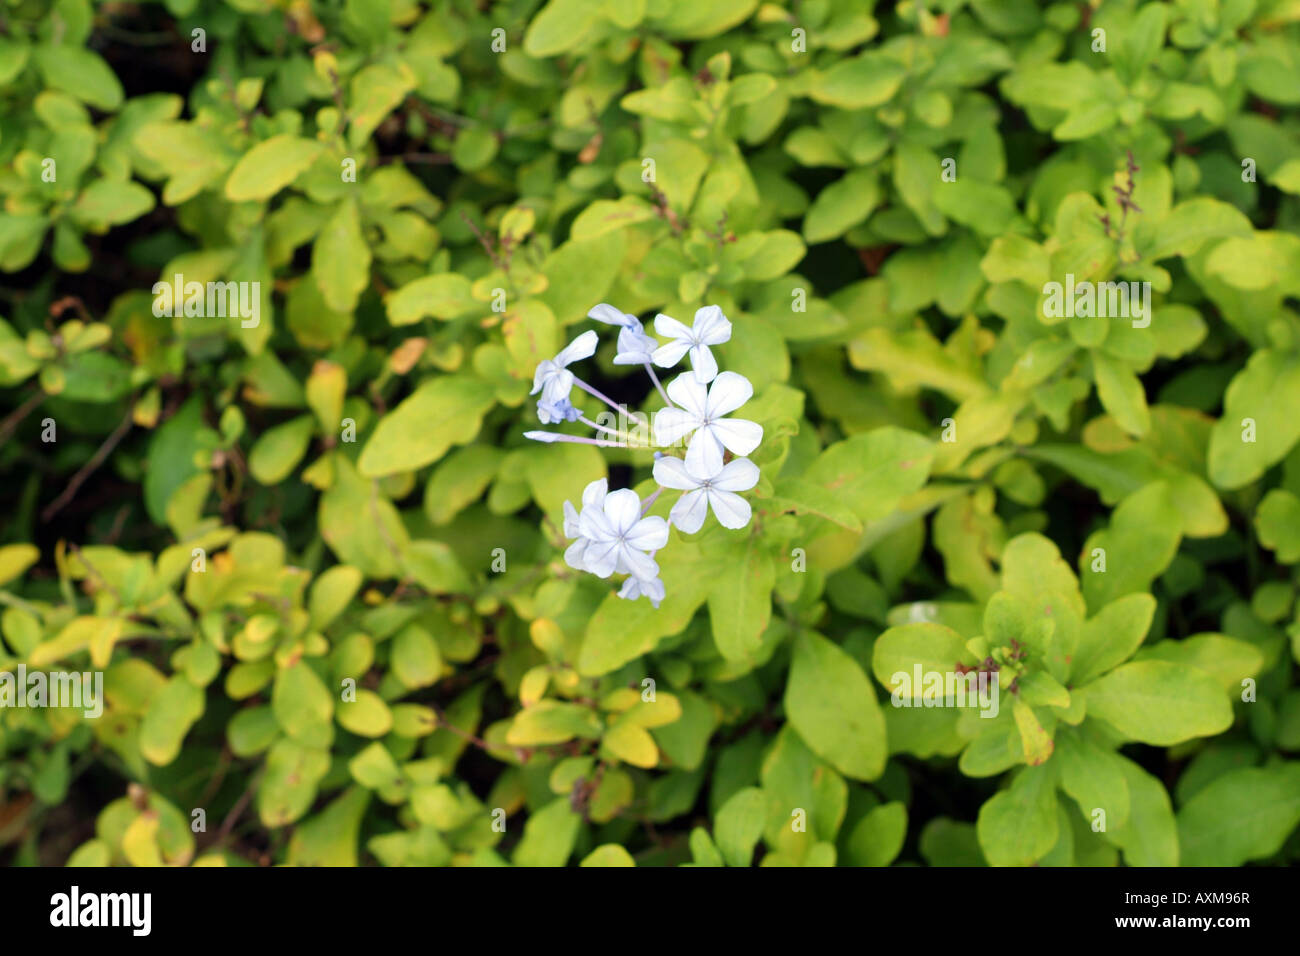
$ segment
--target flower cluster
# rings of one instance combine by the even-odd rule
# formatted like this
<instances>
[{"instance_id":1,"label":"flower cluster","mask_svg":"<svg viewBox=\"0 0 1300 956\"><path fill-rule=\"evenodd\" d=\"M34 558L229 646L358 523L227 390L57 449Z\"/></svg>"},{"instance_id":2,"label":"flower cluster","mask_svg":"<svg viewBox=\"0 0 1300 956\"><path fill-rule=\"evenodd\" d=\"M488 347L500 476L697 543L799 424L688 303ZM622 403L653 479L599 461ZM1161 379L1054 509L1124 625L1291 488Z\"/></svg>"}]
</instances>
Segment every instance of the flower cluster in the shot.
<instances>
[{"instance_id":1,"label":"flower cluster","mask_svg":"<svg viewBox=\"0 0 1300 956\"><path fill-rule=\"evenodd\" d=\"M739 494L756 486L760 471L748 457L761 443L764 429L754 422L728 416L752 398L752 385L742 374L720 370L710 347L730 340L732 325L717 305L698 309L691 327L663 313L656 316L653 329L666 343L647 333L638 318L603 303L590 310L588 317L618 328L615 365L642 365L666 405L654 414L651 431L657 450L652 474L658 488L643 501L633 489L609 490L606 478L592 482L583 491L580 510L565 501L563 533L571 542L564 555L569 566L607 579L614 574L627 575L617 595L631 600L645 595L657 609L666 593L654 555L668 543L670 524L691 535L702 528L710 510L725 529L740 529L751 521L751 505ZM592 421L570 402L574 386L612 408L620 421L627 420L626 410L572 373L568 366L595 354L599 335L590 329L577 337L554 358L542 361L535 372L532 395L539 395L536 412L541 423L580 422L595 430L597 437L542 431L527 431L524 437L545 442L577 442L608 447L629 447L630 434ZM664 489L683 492L671 508L668 520L647 513ZM654 368L674 369L688 355L691 368L664 387ZM683 456L671 453L684 446Z\"/></svg>"}]
</instances>

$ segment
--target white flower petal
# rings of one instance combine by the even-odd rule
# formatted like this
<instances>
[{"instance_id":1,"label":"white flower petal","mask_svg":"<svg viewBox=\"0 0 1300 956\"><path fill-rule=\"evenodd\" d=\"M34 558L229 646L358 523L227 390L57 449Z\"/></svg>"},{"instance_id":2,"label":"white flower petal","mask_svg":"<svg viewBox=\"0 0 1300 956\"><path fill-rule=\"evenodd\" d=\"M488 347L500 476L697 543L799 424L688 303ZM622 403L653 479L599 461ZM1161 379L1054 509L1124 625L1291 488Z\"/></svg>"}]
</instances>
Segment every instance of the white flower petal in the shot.
<instances>
[{"instance_id":1,"label":"white flower petal","mask_svg":"<svg viewBox=\"0 0 1300 956\"><path fill-rule=\"evenodd\" d=\"M601 507L596 508L584 508L579 517L579 529L582 536L593 541L606 542L612 542L618 537Z\"/></svg>"},{"instance_id":2,"label":"white flower petal","mask_svg":"<svg viewBox=\"0 0 1300 956\"><path fill-rule=\"evenodd\" d=\"M655 331L662 336L675 339L691 339L691 329L678 320L663 313L658 313L654 320Z\"/></svg>"},{"instance_id":3,"label":"white flower petal","mask_svg":"<svg viewBox=\"0 0 1300 956\"><path fill-rule=\"evenodd\" d=\"M708 503L705 491L700 489L684 493L673 506L670 512L670 519L671 523L685 533L692 534L699 531L703 524L708 511Z\"/></svg>"},{"instance_id":4,"label":"white flower petal","mask_svg":"<svg viewBox=\"0 0 1300 956\"><path fill-rule=\"evenodd\" d=\"M727 371L717 375L709 389L705 409L707 418L716 420L744 405L753 396L753 387L747 378L735 372Z\"/></svg>"},{"instance_id":5,"label":"white flower petal","mask_svg":"<svg viewBox=\"0 0 1300 956\"><path fill-rule=\"evenodd\" d=\"M712 488L727 492L736 492L750 490L757 484L760 474L758 467L747 458L736 458L726 464L718 475L712 479L711 484Z\"/></svg>"},{"instance_id":6,"label":"white flower petal","mask_svg":"<svg viewBox=\"0 0 1300 956\"><path fill-rule=\"evenodd\" d=\"M674 457L662 457L655 462L653 468L653 477L658 484L666 488L678 490L688 490L698 487L701 482L696 480L688 473L682 460Z\"/></svg>"},{"instance_id":7,"label":"white flower petal","mask_svg":"<svg viewBox=\"0 0 1300 956\"><path fill-rule=\"evenodd\" d=\"M604 514L615 535L622 536L634 526L640 517L641 504L639 496L632 489L620 489L607 495L604 504Z\"/></svg>"},{"instance_id":8,"label":"white flower petal","mask_svg":"<svg viewBox=\"0 0 1300 956\"><path fill-rule=\"evenodd\" d=\"M565 550L564 557L566 564L579 571L587 571L588 567L585 561L585 552L590 542L586 539L580 537Z\"/></svg>"},{"instance_id":9,"label":"white flower petal","mask_svg":"<svg viewBox=\"0 0 1300 956\"><path fill-rule=\"evenodd\" d=\"M703 426L695 432L688 445L685 460L686 469L694 475L716 474L722 469L722 446L718 439L712 432L713 426Z\"/></svg>"},{"instance_id":10,"label":"white flower petal","mask_svg":"<svg viewBox=\"0 0 1300 956\"><path fill-rule=\"evenodd\" d=\"M591 481L584 489L582 497L583 510L590 508L601 509L608 491L608 482L606 478Z\"/></svg>"},{"instance_id":11,"label":"white flower petal","mask_svg":"<svg viewBox=\"0 0 1300 956\"><path fill-rule=\"evenodd\" d=\"M732 324L725 316L719 306L713 305L704 307L696 311L693 326L693 336L696 342L707 345L714 345L724 343L730 339L732 330Z\"/></svg>"},{"instance_id":12,"label":"white flower petal","mask_svg":"<svg viewBox=\"0 0 1300 956\"><path fill-rule=\"evenodd\" d=\"M653 424L654 440L657 445L664 447L675 445L699 426L701 420L680 408L664 408L656 413Z\"/></svg>"},{"instance_id":13,"label":"white flower petal","mask_svg":"<svg viewBox=\"0 0 1300 956\"><path fill-rule=\"evenodd\" d=\"M747 420L726 418L712 422L709 428L714 437L718 441L735 455L740 456L748 455L760 444L763 434L762 426Z\"/></svg>"},{"instance_id":14,"label":"white flower petal","mask_svg":"<svg viewBox=\"0 0 1300 956\"><path fill-rule=\"evenodd\" d=\"M664 368L674 368L690 348L690 341L682 339L675 339L670 342L655 349L651 356L655 365Z\"/></svg>"},{"instance_id":15,"label":"white flower petal","mask_svg":"<svg viewBox=\"0 0 1300 956\"><path fill-rule=\"evenodd\" d=\"M691 363L695 380L701 383L708 383L714 380L718 373L718 365L708 345L695 345L690 350Z\"/></svg>"},{"instance_id":16,"label":"white flower petal","mask_svg":"<svg viewBox=\"0 0 1300 956\"><path fill-rule=\"evenodd\" d=\"M577 337L557 355L554 361L557 366L564 367L575 361L587 358L594 354L599 342L598 334L593 330L588 330Z\"/></svg>"},{"instance_id":17,"label":"white flower petal","mask_svg":"<svg viewBox=\"0 0 1300 956\"><path fill-rule=\"evenodd\" d=\"M568 400L573 387L574 375L566 369L558 369L544 380L542 386L542 401L552 405Z\"/></svg>"},{"instance_id":18,"label":"white flower petal","mask_svg":"<svg viewBox=\"0 0 1300 956\"><path fill-rule=\"evenodd\" d=\"M711 488L706 492L709 504L721 525L729 529L737 529L745 527L748 523L752 513L750 504L742 497L734 493Z\"/></svg>"},{"instance_id":19,"label":"white flower petal","mask_svg":"<svg viewBox=\"0 0 1300 956\"><path fill-rule=\"evenodd\" d=\"M614 326L626 326L629 316L620 310L607 303L601 303L589 310L588 317Z\"/></svg>"},{"instance_id":20,"label":"white flower petal","mask_svg":"<svg viewBox=\"0 0 1300 956\"><path fill-rule=\"evenodd\" d=\"M674 404L683 409L699 422L704 421L709 389L704 385L698 382L693 375L684 374L676 377L668 385L666 389L667 394Z\"/></svg>"},{"instance_id":21,"label":"white flower petal","mask_svg":"<svg viewBox=\"0 0 1300 956\"><path fill-rule=\"evenodd\" d=\"M663 518L656 516L649 516L638 521L625 535L625 541L633 547L643 551L656 551L666 546L668 542L669 532L669 525Z\"/></svg>"},{"instance_id":22,"label":"white flower petal","mask_svg":"<svg viewBox=\"0 0 1300 956\"><path fill-rule=\"evenodd\" d=\"M547 380L558 371L554 364L551 360L547 359L539 363L535 371L533 385L530 395L538 393L542 388Z\"/></svg>"},{"instance_id":23,"label":"white flower petal","mask_svg":"<svg viewBox=\"0 0 1300 956\"><path fill-rule=\"evenodd\" d=\"M563 504L563 532L566 538L576 538L579 534L579 516L577 511L571 503L566 500Z\"/></svg>"},{"instance_id":24,"label":"white flower petal","mask_svg":"<svg viewBox=\"0 0 1300 956\"><path fill-rule=\"evenodd\" d=\"M646 554L631 547L625 542L621 542L619 546L620 563L630 574L640 578L652 578L658 575L659 568L656 562Z\"/></svg>"},{"instance_id":25,"label":"white flower petal","mask_svg":"<svg viewBox=\"0 0 1300 956\"><path fill-rule=\"evenodd\" d=\"M589 543L584 553L584 560L588 571L602 578L607 578L615 571L620 557L620 542L617 538L606 541L593 541Z\"/></svg>"}]
</instances>

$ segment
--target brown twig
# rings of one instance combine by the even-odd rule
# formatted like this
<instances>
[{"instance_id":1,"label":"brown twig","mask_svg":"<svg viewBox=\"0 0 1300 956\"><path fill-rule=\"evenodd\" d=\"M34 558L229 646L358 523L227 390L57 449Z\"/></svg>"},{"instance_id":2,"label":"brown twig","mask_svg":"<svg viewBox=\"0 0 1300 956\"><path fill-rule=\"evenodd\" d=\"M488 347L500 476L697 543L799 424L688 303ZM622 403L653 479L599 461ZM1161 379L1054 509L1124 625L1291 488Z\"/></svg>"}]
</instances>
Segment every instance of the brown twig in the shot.
<instances>
[{"instance_id":1,"label":"brown twig","mask_svg":"<svg viewBox=\"0 0 1300 956\"><path fill-rule=\"evenodd\" d=\"M81 486L90 475L99 468L128 432L133 422L132 411L130 408L122 420L87 463L76 473L60 496L42 511L41 520L46 523L73 498Z\"/></svg>"},{"instance_id":2,"label":"brown twig","mask_svg":"<svg viewBox=\"0 0 1300 956\"><path fill-rule=\"evenodd\" d=\"M32 395L0 423L0 445L9 439L11 434L26 416L43 402L46 395L44 391L38 388Z\"/></svg>"}]
</instances>

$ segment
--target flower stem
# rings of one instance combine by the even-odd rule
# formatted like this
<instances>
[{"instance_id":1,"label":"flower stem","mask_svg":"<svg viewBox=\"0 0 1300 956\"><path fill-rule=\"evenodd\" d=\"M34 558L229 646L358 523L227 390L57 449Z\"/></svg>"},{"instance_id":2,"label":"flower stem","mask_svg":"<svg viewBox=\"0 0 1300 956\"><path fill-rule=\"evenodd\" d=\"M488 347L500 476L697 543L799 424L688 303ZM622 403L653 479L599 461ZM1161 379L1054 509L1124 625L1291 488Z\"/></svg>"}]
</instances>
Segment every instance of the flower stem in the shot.
<instances>
[{"instance_id":1,"label":"flower stem","mask_svg":"<svg viewBox=\"0 0 1300 956\"><path fill-rule=\"evenodd\" d=\"M575 385L603 402L620 415L624 414L624 409L602 393L575 376L573 380Z\"/></svg>"},{"instance_id":2,"label":"flower stem","mask_svg":"<svg viewBox=\"0 0 1300 956\"><path fill-rule=\"evenodd\" d=\"M663 486L657 486L656 491L646 498L643 505L640 517L644 517L649 511L658 497L664 490Z\"/></svg>"},{"instance_id":3,"label":"flower stem","mask_svg":"<svg viewBox=\"0 0 1300 956\"><path fill-rule=\"evenodd\" d=\"M666 403L668 407L676 407L667 394L660 381L651 364L647 363L644 366L655 387Z\"/></svg>"},{"instance_id":4,"label":"flower stem","mask_svg":"<svg viewBox=\"0 0 1300 956\"><path fill-rule=\"evenodd\" d=\"M619 432L618 430L609 428L580 415L577 420L600 432L622 438L626 440L626 436Z\"/></svg>"},{"instance_id":5,"label":"flower stem","mask_svg":"<svg viewBox=\"0 0 1300 956\"><path fill-rule=\"evenodd\" d=\"M531 439L548 443L559 442L581 443L605 447L627 447L625 442L604 440L581 436L576 436L552 432L538 431L524 432L524 437Z\"/></svg>"}]
</instances>

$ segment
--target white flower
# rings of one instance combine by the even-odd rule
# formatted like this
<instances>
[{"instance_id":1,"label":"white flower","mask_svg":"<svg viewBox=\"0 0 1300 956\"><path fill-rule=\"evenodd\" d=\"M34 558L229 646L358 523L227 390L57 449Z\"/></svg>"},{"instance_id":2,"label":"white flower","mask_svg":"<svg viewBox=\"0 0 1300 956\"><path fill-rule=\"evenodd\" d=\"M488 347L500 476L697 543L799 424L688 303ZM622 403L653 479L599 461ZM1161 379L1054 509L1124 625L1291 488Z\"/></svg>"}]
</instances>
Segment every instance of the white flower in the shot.
<instances>
[{"instance_id":1,"label":"white flower","mask_svg":"<svg viewBox=\"0 0 1300 956\"><path fill-rule=\"evenodd\" d=\"M662 313L656 316L654 326L657 333L674 340L656 349L653 355L654 364L666 368L674 367L689 351L695 379L701 383L709 383L717 376L718 367L709 346L721 344L730 339L732 326L719 307L714 305L697 310L692 327L689 328L679 321Z\"/></svg>"},{"instance_id":2,"label":"white flower","mask_svg":"<svg viewBox=\"0 0 1300 956\"><path fill-rule=\"evenodd\" d=\"M593 330L588 330L577 337L567 346L559 352L553 360L543 360L536 369L533 386L530 394L543 393L542 401L551 404L567 399L573 386L574 376L566 367L576 361L587 358L594 354L598 343L597 333Z\"/></svg>"},{"instance_id":3,"label":"white flower","mask_svg":"<svg viewBox=\"0 0 1300 956\"><path fill-rule=\"evenodd\" d=\"M578 512L570 502L566 500L563 505L563 532L566 538L577 540L565 550L565 562L577 570L586 571L587 567L583 558L589 539L582 535L580 516ZM607 479L602 478L589 483L584 490L582 498L582 509L592 508L598 510L603 509L608 487Z\"/></svg>"},{"instance_id":4,"label":"white flower","mask_svg":"<svg viewBox=\"0 0 1300 956\"><path fill-rule=\"evenodd\" d=\"M753 393L752 385L744 376L728 371L720 373L708 389L689 375L680 375L667 386L668 395L676 405L657 412L654 421L655 442L662 447L671 446L693 432L684 462L694 475L714 476L722 470L724 448L739 456L749 455L762 441L763 428L755 422L723 417L748 401Z\"/></svg>"},{"instance_id":5,"label":"white flower","mask_svg":"<svg viewBox=\"0 0 1300 956\"><path fill-rule=\"evenodd\" d=\"M665 587L662 581L657 577L645 579L630 575L624 582L618 593L618 597L631 600L635 600L641 596L646 596L654 608L658 609L665 596Z\"/></svg>"},{"instance_id":6,"label":"white flower","mask_svg":"<svg viewBox=\"0 0 1300 956\"><path fill-rule=\"evenodd\" d=\"M734 459L714 472L703 474L694 471L689 463L673 457L661 457L654 464L654 480L663 487L686 491L671 509L669 521L687 534L692 534L701 529L710 506L721 525L732 530L746 527L751 517L751 505L736 492L750 490L759 480L759 469L747 458Z\"/></svg>"},{"instance_id":7,"label":"white flower","mask_svg":"<svg viewBox=\"0 0 1300 956\"><path fill-rule=\"evenodd\" d=\"M550 424L565 421L571 422L577 420L582 414L580 410L573 406L567 397L554 401L548 401L544 395L537 403L537 412L539 420L544 424Z\"/></svg>"},{"instance_id":8,"label":"white flower","mask_svg":"<svg viewBox=\"0 0 1300 956\"><path fill-rule=\"evenodd\" d=\"M641 325L640 321L634 316L624 312L606 303L601 303L591 309L588 313L588 317L614 326L623 327L635 325L639 329Z\"/></svg>"},{"instance_id":9,"label":"white flower","mask_svg":"<svg viewBox=\"0 0 1300 956\"><path fill-rule=\"evenodd\" d=\"M632 489L621 489L605 495L600 507L588 506L584 499L584 507L579 517L579 532L588 541L581 555L585 569L603 579L615 572L628 573L644 579L655 578L658 573L658 564L644 552L657 550L667 545L669 530L667 522L658 516L641 517L641 500Z\"/></svg>"},{"instance_id":10,"label":"white flower","mask_svg":"<svg viewBox=\"0 0 1300 956\"><path fill-rule=\"evenodd\" d=\"M621 311L609 304L602 303L589 310L588 317L620 328L617 343L617 354L614 360L615 365L646 365L652 362L653 354L659 347L659 342L653 337L645 333L641 321L635 316Z\"/></svg>"},{"instance_id":11,"label":"white flower","mask_svg":"<svg viewBox=\"0 0 1300 956\"><path fill-rule=\"evenodd\" d=\"M621 327L617 341L617 354L613 361L617 365L650 365L654 354L659 347L658 341L653 337L645 333L639 321L633 320L637 324Z\"/></svg>"}]
</instances>

